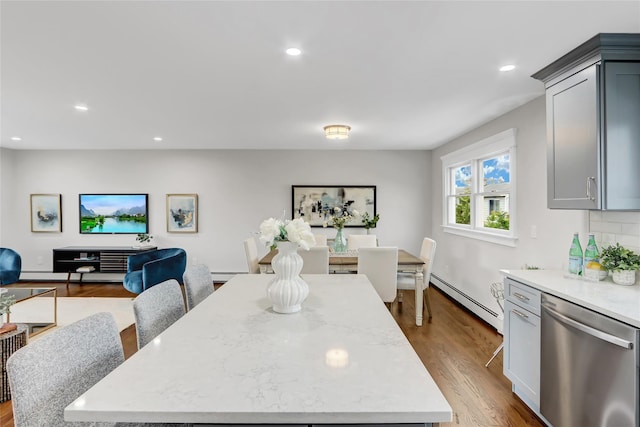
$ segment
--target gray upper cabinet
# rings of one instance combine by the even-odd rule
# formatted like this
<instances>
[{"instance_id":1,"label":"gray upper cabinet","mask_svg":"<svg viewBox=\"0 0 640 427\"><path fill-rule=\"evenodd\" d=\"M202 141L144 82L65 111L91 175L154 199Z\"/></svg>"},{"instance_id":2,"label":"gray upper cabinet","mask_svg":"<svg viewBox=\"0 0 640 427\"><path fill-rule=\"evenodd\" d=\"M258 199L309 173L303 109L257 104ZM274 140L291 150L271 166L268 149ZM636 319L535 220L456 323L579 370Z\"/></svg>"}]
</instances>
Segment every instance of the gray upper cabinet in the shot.
<instances>
[{"instance_id":1,"label":"gray upper cabinet","mask_svg":"<svg viewBox=\"0 0 640 427\"><path fill-rule=\"evenodd\" d=\"M599 160L598 91L597 81L599 65L593 65L569 77L548 89L546 97L547 121L547 184L548 208L597 209L600 205L600 197L596 186L601 183L598 164Z\"/></svg>"},{"instance_id":2,"label":"gray upper cabinet","mask_svg":"<svg viewBox=\"0 0 640 427\"><path fill-rule=\"evenodd\" d=\"M620 210L640 210L640 34L600 34L531 76L545 82L547 117L547 188L548 208Z\"/></svg>"},{"instance_id":3,"label":"gray upper cabinet","mask_svg":"<svg viewBox=\"0 0 640 427\"><path fill-rule=\"evenodd\" d=\"M606 191L603 209L636 210L640 209L640 62L606 62L605 67L605 91L616 95L612 97L607 97L604 108L604 114L607 132L604 144L605 155L604 170Z\"/></svg>"}]
</instances>

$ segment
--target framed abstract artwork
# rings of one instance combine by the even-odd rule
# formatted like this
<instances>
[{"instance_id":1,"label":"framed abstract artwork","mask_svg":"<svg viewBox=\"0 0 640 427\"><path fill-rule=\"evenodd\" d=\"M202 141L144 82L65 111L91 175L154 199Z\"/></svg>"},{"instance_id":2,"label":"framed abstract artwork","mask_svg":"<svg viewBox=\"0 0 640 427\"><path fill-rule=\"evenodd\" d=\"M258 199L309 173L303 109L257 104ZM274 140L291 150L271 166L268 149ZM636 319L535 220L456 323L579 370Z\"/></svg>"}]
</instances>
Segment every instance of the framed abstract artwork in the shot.
<instances>
[{"instance_id":1,"label":"framed abstract artwork","mask_svg":"<svg viewBox=\"0 0 640 427\"><path fill-rule=\"evenodd\" d=\"M167 216L167 231L178 233L197 233L198 209L198 198L197 194L167 194L166 198Z\"/></svg>"},{"instance_id":2,"label":"framed abstract artwork","mask_svg":"<svg viewBox=\"0 0 640 427\"><path fill-rule=\"evenodd\" d=\"M336 207L349 213L356 211L362 216L366 211L372 218L376 213L376 186L300 186L292 185L292 219L302 218L313 227L322 227ZM344 225L348 227L363 227L360 217L352 219Z\"/></svg>"},{"instance_id":3,"label":"framed abstract artwork","mask_svg":"<svg viewBox=\"0 0 640 427\"><path fill-rule=\"evenodd\" d=\"M31 232L62 232L61 194L30 194L31 225Z\"/></svg>"}]
</instances>

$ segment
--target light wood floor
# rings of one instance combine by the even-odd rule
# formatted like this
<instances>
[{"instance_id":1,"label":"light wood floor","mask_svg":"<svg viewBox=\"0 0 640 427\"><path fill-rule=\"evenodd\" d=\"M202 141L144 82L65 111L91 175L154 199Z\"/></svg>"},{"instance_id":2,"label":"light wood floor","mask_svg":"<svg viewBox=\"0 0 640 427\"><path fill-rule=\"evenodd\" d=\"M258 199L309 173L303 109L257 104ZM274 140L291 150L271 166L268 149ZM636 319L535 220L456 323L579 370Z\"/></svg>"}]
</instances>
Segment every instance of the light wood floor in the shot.
<instances>
[{"instance_id":1,"label":"light wood floor","mask_svg":"<svg viewBox=\"0 0 640 427\"><path fill-rule=\"evenodd\" d=\"M503 338L500 334L432 286L430 293L434 312L432 322L417 328L414 322L414 296L412 291L405 291L403 304L395 304L392 309L393 315L453 409L453 422L440 425L445 426L545 426L511 391L511 384L502 374L502 352L488 368L483 367ZM46 286L58 286L58 296L91 297L134 297L119 284L97 284L71 285L70 292L66 291L64 284L46 284ZM132 325L121 333L126 358L137 351L135 329ZM14 427L11 405L11 401L0 403L0 427ZM44 283L21 283L17 286L44 286Z\"/></svg>"}]
</instances>

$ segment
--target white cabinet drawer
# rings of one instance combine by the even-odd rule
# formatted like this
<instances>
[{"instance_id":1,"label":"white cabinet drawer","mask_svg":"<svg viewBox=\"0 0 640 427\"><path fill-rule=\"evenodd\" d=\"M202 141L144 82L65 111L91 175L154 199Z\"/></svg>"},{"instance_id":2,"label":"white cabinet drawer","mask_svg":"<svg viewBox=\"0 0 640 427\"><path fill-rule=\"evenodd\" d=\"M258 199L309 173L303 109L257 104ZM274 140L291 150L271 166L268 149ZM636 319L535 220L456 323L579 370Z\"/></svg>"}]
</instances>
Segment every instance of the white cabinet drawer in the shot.
<instances>
[{"instance_id":1,"label":"white cabinet drawer","mask_svg":"<svg viewBox=\"0 0 640 427\"><path fill-rule=\"evenodd\" d=\"M505 303L505 334L504 347L505 353L503 369L504 375L509 378L517 389L516 393L525 399L526 403L537 413L539 412L540 390L540 337L541 321L540 317L508 300Z\"/></svg>"},{"instance_id":2,"label":"white cabinet drawer","mask_svg":"<svg viewBox=\"0 0 640 427\"><path fill-rule=\"evenodd\" d=\"M526 309L539 316L540 316L540 312L541 292L535 289L507 277L505 280L505 296L507 300L517 305Z\"/></svg>"}]
</instances>

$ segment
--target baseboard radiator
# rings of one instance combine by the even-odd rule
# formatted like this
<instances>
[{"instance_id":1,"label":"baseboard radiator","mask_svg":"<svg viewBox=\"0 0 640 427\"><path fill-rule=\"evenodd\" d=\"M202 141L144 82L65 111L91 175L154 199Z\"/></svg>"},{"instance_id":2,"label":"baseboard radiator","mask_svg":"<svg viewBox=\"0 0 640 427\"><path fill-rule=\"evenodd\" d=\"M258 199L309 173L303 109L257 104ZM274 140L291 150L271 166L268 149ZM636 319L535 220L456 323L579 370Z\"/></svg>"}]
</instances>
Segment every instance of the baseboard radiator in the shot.
<instances>
[{"instance_id":1,"label":"baseboard radiator","mask_svg":"<svg viewBox=\"0 0 640 427\"><path fill-rule=\"evenodd\" d=\"M475 299L455 286L435 274L432 273L430 282L439 289L448 295L495 328L500 332L502 331L502 318L499 314Z\"/></svg>"}]
</instances>

